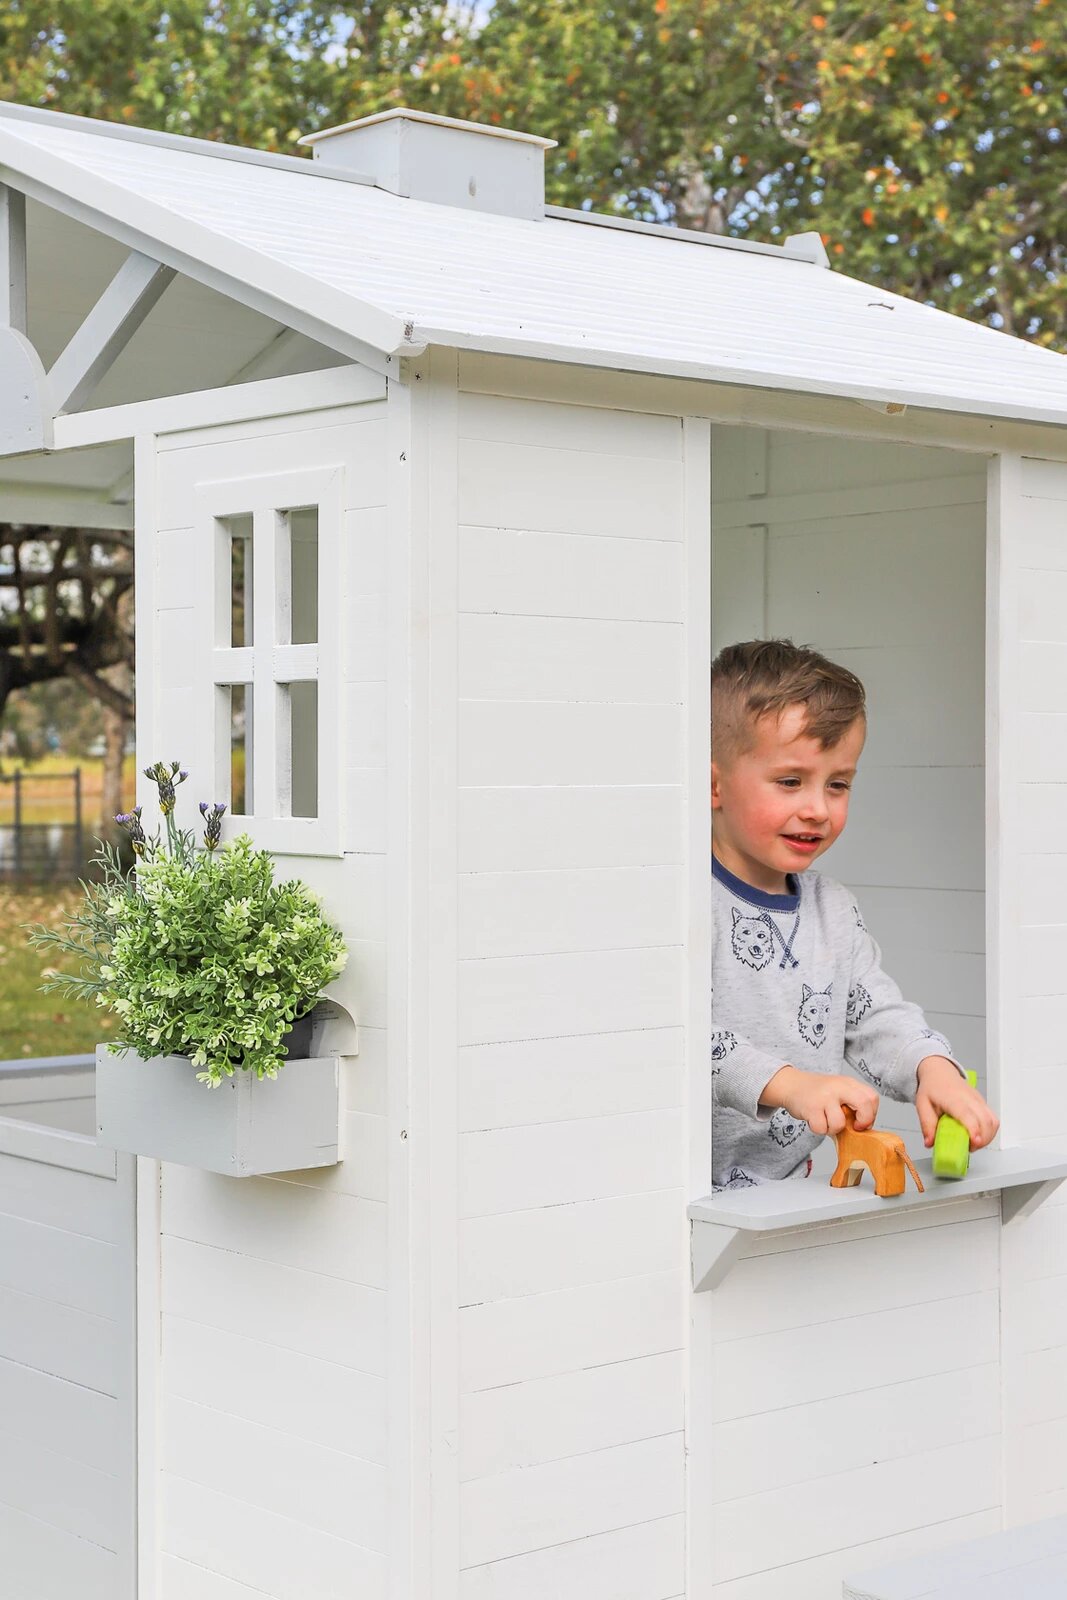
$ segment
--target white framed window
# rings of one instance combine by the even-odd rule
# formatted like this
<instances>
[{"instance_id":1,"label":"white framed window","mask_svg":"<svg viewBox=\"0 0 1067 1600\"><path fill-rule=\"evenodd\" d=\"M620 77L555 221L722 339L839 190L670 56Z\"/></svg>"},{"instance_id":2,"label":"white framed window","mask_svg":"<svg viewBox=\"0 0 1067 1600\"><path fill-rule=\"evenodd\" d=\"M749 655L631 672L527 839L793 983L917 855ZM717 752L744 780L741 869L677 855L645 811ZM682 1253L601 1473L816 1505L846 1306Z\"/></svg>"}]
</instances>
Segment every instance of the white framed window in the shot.
<instances>
[{"instance_id":1,"label":"white framed window","mask_svg":"<svg viewBox=\"0 0 1067 1600\"><path fill-rule=\"evenodd\" d=\"M213 787L211 797L229 804L228 836L247 830L261 846L281 853L340 854L341 699L340 652L342 468L336 467L203 484L197 493L200 567L205 579L202 597L202 705Z\"/></svg>"}]
</instances>

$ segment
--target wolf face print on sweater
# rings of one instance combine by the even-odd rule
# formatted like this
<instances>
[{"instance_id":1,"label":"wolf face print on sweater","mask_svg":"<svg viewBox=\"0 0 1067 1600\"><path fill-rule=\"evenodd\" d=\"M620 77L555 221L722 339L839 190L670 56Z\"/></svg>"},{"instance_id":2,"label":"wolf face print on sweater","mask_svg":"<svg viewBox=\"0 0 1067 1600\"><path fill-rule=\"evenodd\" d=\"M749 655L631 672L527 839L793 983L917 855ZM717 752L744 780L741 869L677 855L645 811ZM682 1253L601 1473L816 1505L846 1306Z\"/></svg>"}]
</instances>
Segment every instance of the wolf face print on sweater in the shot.
<instances>
[{"instance_id":1,"label":"wolf face print on sweater","mask_svg":"<svg viewBox=\"0 0 1067 1600\"><path fill-rule=\"evenodd\" d=\"M744 964L760 972L772 958L774 950L774 927L767 913L754 916L746 916L734 906L731 944L734 955Z\"/></svg>"},{"instance_id":2,"label":"wolf face print on sweater","mask_svg":"<svg viewBox=\"0 0 1067 1600\"><path fill-rule=\"evenodd\" d=\"M846 1010L846 1020L849 1027L855 1028L871 1008L872 1002L870 994L862 984L858 982L849 989Z\"/></svg>"},{"instance_id":3,"label":"wolf face print on sweater","mask_svg":"<svg viewBox=\"0 0 1067 1600\"><path fill-rule=\"evenodd\" d=\"M856 1059L846 1055L846 1061L864 1078L874 1087L881 1092L883 1088L883 1080L879 1075L872 1071L865 1059Z\"/></svg>"},{"instance_id":4,"label":"wolf face print on sweater","mask_svg":"<svg viewBox=\"0 0 1067 1600\"><path fill-rule=\"evenodd\" d=\"M721 1069L722 1064L736 1047L738 1043L737 1035L728 1030L713 1028L711 1036L711 1060L713 1064L713 1074Z\"/></svg>"},{"instance_id":5,"label":"wolf face print on sweater","mask_svg":"<svg viewBox=\"0 0 1067 1600\"><path fill-rule=\"evenodd\" d=\"M783 1107L780 1107L769 1120L768 1130L772 1139L779 1145L784 1147L792 1143L803 1133L807 1131L807 1123L796 1118Z\"/></svg>"},{"instance_id":6,"label":"wolf face print on sweater","mask_svg":"<svg viewBox=\"0 0 1067 1600\"><path fill-rule=\"evenodd\" d=\"M740 1167L733 1166L726 1181L721 1184L713 1185L713 1192L718 1193L727 1190L737 1190L757 1186L758 1180L752 1177Z\"/></svg>"},{"instance_id":7,"label":"wolf face print on sweater","mask_svg":"<svg viewBox=\"0 0 1067 1600\"><path fill-rule=\"evenodd\" d=\"M825 1041L832 998L833 983L831 982L823 991L815 991L807 984L803 984L801 1004L798 1013L797 1024L801 1037L809 1044L819 1049Z\"/></svg>"}]
</instances>

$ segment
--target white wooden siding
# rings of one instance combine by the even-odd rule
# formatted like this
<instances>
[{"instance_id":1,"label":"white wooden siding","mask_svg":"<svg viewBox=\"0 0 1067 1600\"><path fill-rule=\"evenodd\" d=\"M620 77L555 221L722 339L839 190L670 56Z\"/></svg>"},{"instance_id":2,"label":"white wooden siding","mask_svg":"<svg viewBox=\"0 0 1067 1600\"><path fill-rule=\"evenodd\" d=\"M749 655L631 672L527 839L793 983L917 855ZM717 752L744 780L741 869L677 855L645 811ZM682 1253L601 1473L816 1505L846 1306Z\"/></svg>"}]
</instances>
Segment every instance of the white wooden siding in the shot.
<instances>
[{"instance_id":1,"label":"white wooden siding","mask_svg":"<svg viewBox=\"0 0 1067 1600\"><path fill-rule=\"evenodd\" d=\"M681 1598L684 1579L684 1519L679 1515L670 1515L474 1567L461 1573L460 1600L541 1600L548 1594L555 1600L585 1600L601 1588L615 1600L644 1600L650 1595Z\"/></svg>"},{"instance_id":2,"label":"white wooden siding","mask_svg":"<svg viewBox=\"0 0 1067 1600\"><path fill-rule=\"evenodd\" d=\"M519 1600L548 1592L572 1600L596 1590L624 1600L667 1600L683 1591L683 1364L685 1136L682 1085L685 1013L685 741L684 458L681 420L461 394L458 424L458 787L457 1014L460 1600Z\"/></svg>"},{"instance_id":3,"label":"white wooden siding","mask_svg":"<svg viewBox=\"0 0 1067 1600\"><path fill-rule=\"evenodd\" d=\"M783 1236L736 1266L714 1298L712 1362L718 1377L713 1408L713 1448L718 1466L712 1532L715 1596L821 1595L833 1591L856 1548L877 1545L886 1555L947 1543L954 1522L981 1514L995 1527L1001 1504L999 1269L999 1217L995 1203L962 1204L951 1221L901 1231L902 1219L876 1219L882 1231L873 1236L855 1223L810 1231L799 1239ZM929 1428L932 1414L939 1418L936 1439Z\"/></svg>"},{"instance_id":4,"label":"white wooden siding","mask_svg":"<svg viewBox=\"0 0 1067 1600\"><path fill-rule=\"evenodd\" d=\"M995 1019L994 1047L1000 1056L1005 1140L1011 1143L1063 1143L1059 1109L1067 1050L1063 1025L1067 983L1055 957L1064 950L1067 915L1062 897L1067 784L1058 749L1067 702L1063 677L1057 676L1065 626L1056 606L1067 580L1067 467L1050 461L1005 456L991 476L996 535L993 559L1001 581L994 623L1000 641L991 727L998 757L990 800L1002 817L995 861L997 907L1004 931L994 953L1002 1001ZM1002 1243L1004 1369L1005 1507L1008 1524L1067 1511L1067 1396L1060 1376L1067 1367L1067 1207L1062 1189L1032 1220L1005 1231Z\"/></svg>"},{"instance_id":5,"label":"white wooden siding","mask_svg":"<svg viewBox=\"0 0 1067 1600\"><path fill-rule=\"evenodd\" d=\"M337 1167L239 1183L173 1165L162 1172L158 1431L153 1468L159 1475L160 1600L196 1595L222 1600L254 1595L280 1600L384 1596L387 1582L389 1325L386 782L385 696L387 679L385 408L375 401L332 412L161 437L155 461L155 526L141 558L154 560L156 606L151 620L158 683L151 750L141 750L141 766L161 752L181 754L193 777L178 797L194 822L196 801L210 796L210 750L182 651L202 598L188 554L201 484L340 468L343 496L341 571L332 574L342 609L340 679L323 685L323 694L341 697L342 856L279 855L278 875L301 877L323 900L325 911L345 934L349 965L328 992L359 1026L359 1054L343 1059L343 1162ZM227 825L258 834L255 818Z\"/></svg>"},{"instance_id":6,"label":"white wooden siding","mask_svg":"<svg viewBox=\"0 0 1067 1600\"><path fill-rule=\"evenodd\" d=\"M91 1133L83 1131L86 1105L92 1122L92 1071L66 1074L0 1076L0 1418L0 1591L37 1600L134 1600L134 1180L132 1159L98 1151ZM9 1116L39 1124L30 1131Z\"/></svg>"},{"instance_id":7,"label":"white wooden siding","mask_svg":"<svg viewBox=\"0 0 1067 1600\"><path fill-rule=\"evenodd\" d=\"M870 729L847 829L825 866L853 887L890 972L975 1067L985 1065L984 474L949 452L720 427L714 434L713 606L714 648L743 636L787 636L815 646L859 673L869 691ZM856 1546L869 1563L998 1526L1001 1506L999 1220L997 1206L981 1201L954 1207L925 1229L890 1218L761 1239L712 1297L706 1354L713 1441L694 1437L696 1453L709 1448L713 1501L709 1554L715 1600L817 1600L836 1592ZM914 1110L884 1102L879 1124L915 1130Z\"/></svg>"}]
</instances>

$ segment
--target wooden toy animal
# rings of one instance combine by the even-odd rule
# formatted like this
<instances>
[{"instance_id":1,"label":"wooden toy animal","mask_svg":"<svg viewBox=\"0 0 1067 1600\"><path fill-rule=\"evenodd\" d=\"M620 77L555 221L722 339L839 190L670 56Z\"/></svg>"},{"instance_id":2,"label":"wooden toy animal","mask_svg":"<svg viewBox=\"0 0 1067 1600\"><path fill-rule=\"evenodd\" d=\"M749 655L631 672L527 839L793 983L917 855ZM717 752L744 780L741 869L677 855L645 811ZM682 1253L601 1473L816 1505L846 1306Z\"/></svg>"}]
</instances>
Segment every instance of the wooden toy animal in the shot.
<instances>
[{"instance_id":1,"label":"wooden toy animal","mask_svg":"<svg viewBox=\"0 0 1067 1600\"><path fill-rule=\"evenodd\" d=\"M847 1128L835 1137L838 1156L837 1166L830 1180L832 1187L851 1187L860 1183L863 1168L867 1167L874 1181L876 1196L890 1197L902 1194L905 1188L905 1167L911 1172L919 1192L924 1192L924 1187L899 1135L878 1130L856 1131L855 1114L851 1108L843 1107Z\"/></svg>"}]
</instances>

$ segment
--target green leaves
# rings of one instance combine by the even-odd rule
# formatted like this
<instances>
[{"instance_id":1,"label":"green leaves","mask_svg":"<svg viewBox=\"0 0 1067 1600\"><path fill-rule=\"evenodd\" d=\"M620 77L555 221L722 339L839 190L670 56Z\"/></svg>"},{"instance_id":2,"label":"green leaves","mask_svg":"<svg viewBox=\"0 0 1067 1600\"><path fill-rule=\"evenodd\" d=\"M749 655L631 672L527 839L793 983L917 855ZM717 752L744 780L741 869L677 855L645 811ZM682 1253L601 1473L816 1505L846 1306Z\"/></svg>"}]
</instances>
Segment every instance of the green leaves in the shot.
<instances>
[{"instance_id":1,"label":"green leaves","mask_svg":"<svg viewBox=\"0 0 1067 1600\"><path fill-rule=\"evenodd\" d=\"M188 1054L199 1068L201 1080L215 1084L238 1068L273 1078L281 1062L280 1040L291 1023L308 1010L323 987L344 968L342 936L326 922L308 888L296 881L275 884L271 858L243 835L217 855L199 854L190 861L164 854L138 869L138 894L128 900L113 929L107 971L100 969L100 1002L122 1012L124 1044L144 1055Z\"/></svg>"},{"instance_id":2,"label":"green leaves","mask_svg":"<svg viewBox=\"0 0 1067 1600\"><path fill-rule=\"evenodd\" d=\"M171 849L162 849L158 837L147 840L135 873L125 874L115 853L102 844L96 859L101 881L84 885L85 901L62 929L31 928L30 942L78 962L78 975L58 975L42 986L89 999L120 1017L121 1035L114 1048L134 1048L141 1056L190 1055L202 1081L215 1085L238 1069L273 1078L284 1060L280 1041L292 1023L311 1008L324 986L343 970L346 957L342 935L326 921L313 894L298 880L275 883L273 859L244 834L222 850L196 850L191 834L176 831L169 809L164 812Z\"/></svg>"},{"instance_id":3,"label":"green leaves","mask_svg":"<svg viewBox=\"0 0 1067 1600\"><path fill-rule=\"evenodd\" d=\"M438 110L553 135L560 143L547 162L549 200L774 242L809 228L821 231L836 267L964 316L1067 349L1067 298L1063 291L1067 190L1062 173L1067 134L1067 7L1050 0L999 0L988 6L901 0L880 10L861 0L799 6L788 0L626 0L598 7L578 0L496 0L486 25L464 50L461 70L437 66ZM422 79L409 85L410 99L421 105Z\"/></svg>"}]
</instances>

